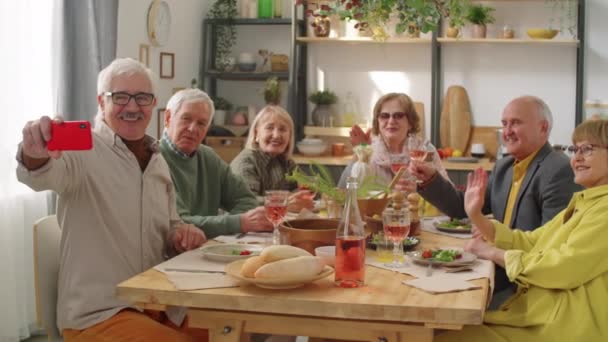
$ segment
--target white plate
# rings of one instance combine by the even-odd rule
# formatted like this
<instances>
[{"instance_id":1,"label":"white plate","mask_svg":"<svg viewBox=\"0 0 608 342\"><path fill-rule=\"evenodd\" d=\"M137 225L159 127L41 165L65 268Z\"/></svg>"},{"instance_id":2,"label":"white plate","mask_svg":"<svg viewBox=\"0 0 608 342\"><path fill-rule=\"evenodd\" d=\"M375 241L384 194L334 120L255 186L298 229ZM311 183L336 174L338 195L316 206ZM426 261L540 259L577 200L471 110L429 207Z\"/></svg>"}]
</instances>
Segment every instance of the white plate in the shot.
<instances>
[{"instance_id":1,"label":"white plate","mask_svg":"<svg viewBox=\"0 0 608 342\"><path fill-rule=\"evenodd\" d=\"M427 265L431 264L441 266L456 266L469 265L473 263L477 260L477 256L473 254L466 252L462 251L462 258L455 260L451 262L446 262L438 261L427 259L422 258L422 251L414 251L406 254L412 259L413 262L423 265Z\"/></svg>"},{"instance_id":2,"label":"white plate","mask_svg":"<svg viewBox=\"0 0 608 342\"><path fill-rule=\"evenodd\" d=\"M238 260L226 265L225 269L226 273L246 283L254 284L259 287L269 289L292 289L301 287L307 284L326 277L334 273L334 268L325 265L321 273L311 277L298 277L284 278L262 279L243 277L240 272L242 266L245 260Z\"/></svg>"},{"instance_id":3,"label":"white plate","mask_svg":"<svg viewBox=\"0 0 608 342\"><path fill-rule=\"evenodd\" d=\"M217 244L215 245L205 246L200 249L204 257L210 260L222 262L231 262L236 260L245 259L255 255L259 255L263 247L249 244ZM248 250L253 253L246 255L232 254L237 252L239 253L244 250Z\"/></svg>"}]
</instances>

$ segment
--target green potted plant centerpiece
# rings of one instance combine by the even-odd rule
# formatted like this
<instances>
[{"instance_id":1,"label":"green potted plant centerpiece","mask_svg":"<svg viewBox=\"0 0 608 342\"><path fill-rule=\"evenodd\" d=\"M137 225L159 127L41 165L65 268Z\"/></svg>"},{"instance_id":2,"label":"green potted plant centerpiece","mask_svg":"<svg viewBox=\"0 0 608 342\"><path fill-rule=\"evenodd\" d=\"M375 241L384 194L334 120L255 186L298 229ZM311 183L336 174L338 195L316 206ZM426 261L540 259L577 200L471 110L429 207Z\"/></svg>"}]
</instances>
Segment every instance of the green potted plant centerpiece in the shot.
<instances>
[{"instance_id":1,"label":"green potted plant centerpiece","mask_svg":"<svg viewBox=\"0 0 608 342\"><path fill-rule=\"evenodd\" d=\"M332 126L338 123L333 122L334 118L331 106L337 102L337 97L335 93L331 91L327 90L313 92L308 98L308 100L316 105L312 112L312 121L315 126Z\"/></svg>"},{"instance_id":2,"label":"green potted plant centerpiece","mask_svg":"<svg viewBox=\"0 0 608 342\"><path fill-rule=\"evenodd\" d=\"M479 4L477 5L473 5L469 7L468 12L466 16L467 21L473 24L473 29L472 34L473 38L485 38L487 29L486 25L495 22L495 18L491 14L495 9L491 7Z\"/></svg>"}]
</instances>

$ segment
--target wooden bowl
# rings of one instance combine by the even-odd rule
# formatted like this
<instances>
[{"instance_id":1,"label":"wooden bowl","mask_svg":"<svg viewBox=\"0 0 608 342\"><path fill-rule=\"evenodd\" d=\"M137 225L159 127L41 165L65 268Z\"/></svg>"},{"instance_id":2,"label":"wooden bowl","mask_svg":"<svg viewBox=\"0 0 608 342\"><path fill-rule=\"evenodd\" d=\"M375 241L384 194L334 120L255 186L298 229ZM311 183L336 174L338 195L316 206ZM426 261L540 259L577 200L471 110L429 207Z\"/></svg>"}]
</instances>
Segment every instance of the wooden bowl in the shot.
<instances>
[{"instance_id":1,"label":"wooden bowl","mask_svg":"<svg viewBox=\"0 0 608 342\"><path fill-rule=\"evenodd\" d=\"M358 199L358 205L362 219L365 220L365 216L372 217L375 215L381 216L384 209L389 202L389 198L383 198L379 199Z\"/></svg>"},{"instance_id":2,"label":"wooden bowl","mask_svg":"<svg viewBox=\"0 0 608 342\"><path fill-rule=\"evenodd\" d=\"M551 39L555 37L557 35L559 31L554 29L553 29L531 28L527 30L527 34L530 38L535 39Z\"/></svg>"},{"instance_id":3,"label":"wooden bowl","mask_svg":"<svg viewBox=\"0 0 608 342\"><path fill-rule=\"evenodd\" d=\"M304 249L314 255L315 248L323 246L335 245L336 231L340 221L336 219L296 219L283 222L279 227L280 232L285 235L290 245Z\"/></svg>"}]
</instances>

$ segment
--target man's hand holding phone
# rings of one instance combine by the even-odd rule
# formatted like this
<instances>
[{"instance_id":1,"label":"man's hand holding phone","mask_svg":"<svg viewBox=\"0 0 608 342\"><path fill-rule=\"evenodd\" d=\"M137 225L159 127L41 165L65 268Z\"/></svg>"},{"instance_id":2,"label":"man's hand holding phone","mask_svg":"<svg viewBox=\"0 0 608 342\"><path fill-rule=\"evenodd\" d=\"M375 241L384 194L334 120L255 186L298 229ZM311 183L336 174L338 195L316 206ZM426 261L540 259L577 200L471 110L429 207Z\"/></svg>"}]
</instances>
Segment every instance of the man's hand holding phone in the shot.
<instances>
[{"instance_id":1,"label":"man's hand holding phone","mask_svg":"<svg viewBox=\"0 0 608 342\"><path fill-rule=\"evenodd\" d=\"M57 117L53 120L47 116L43 116L38 120L31 121L26 124L22 131L23 137L22 150L23 154L22 158L25 165L28 169L35 169L45 164L48 158L60 158L62 150L86 150L92 148L92 139L90 125L87 121L82 121L64 122L61 117Z\"/></svg>"}]
</instances>

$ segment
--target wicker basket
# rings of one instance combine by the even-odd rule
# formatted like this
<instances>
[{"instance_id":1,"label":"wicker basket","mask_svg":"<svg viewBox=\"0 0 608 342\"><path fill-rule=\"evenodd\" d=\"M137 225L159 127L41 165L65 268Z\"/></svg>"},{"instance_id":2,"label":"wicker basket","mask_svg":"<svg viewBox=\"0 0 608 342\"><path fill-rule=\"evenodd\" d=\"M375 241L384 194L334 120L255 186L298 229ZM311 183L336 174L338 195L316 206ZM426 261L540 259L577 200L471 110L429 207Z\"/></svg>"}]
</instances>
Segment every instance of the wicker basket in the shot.
<instances>
[{"instance_id":1,"label":"wicker basket","mask_svg":"<svg viewBox=\"0 0 608 342\"><path fill-rule=\"evenodd\" d=\"M271 63L271 71L274 72L283 72L288 71L288 56L283 54L273 54L270 59Z\"/></svg>"},{"instance_id":2,"label":"wicker basket","mask_svg":"<svg viewBox=\"0 0 608 342\"><path fill-rule=\"evenodd\" d=\"M286 221L279 226L280 232L287 237L286 238L290 245L304 249L314 255L314 248L321 246L335 245L336 231L340 221L336 219L297 219L292 220Z\"/></svg>"}]
</instances>

